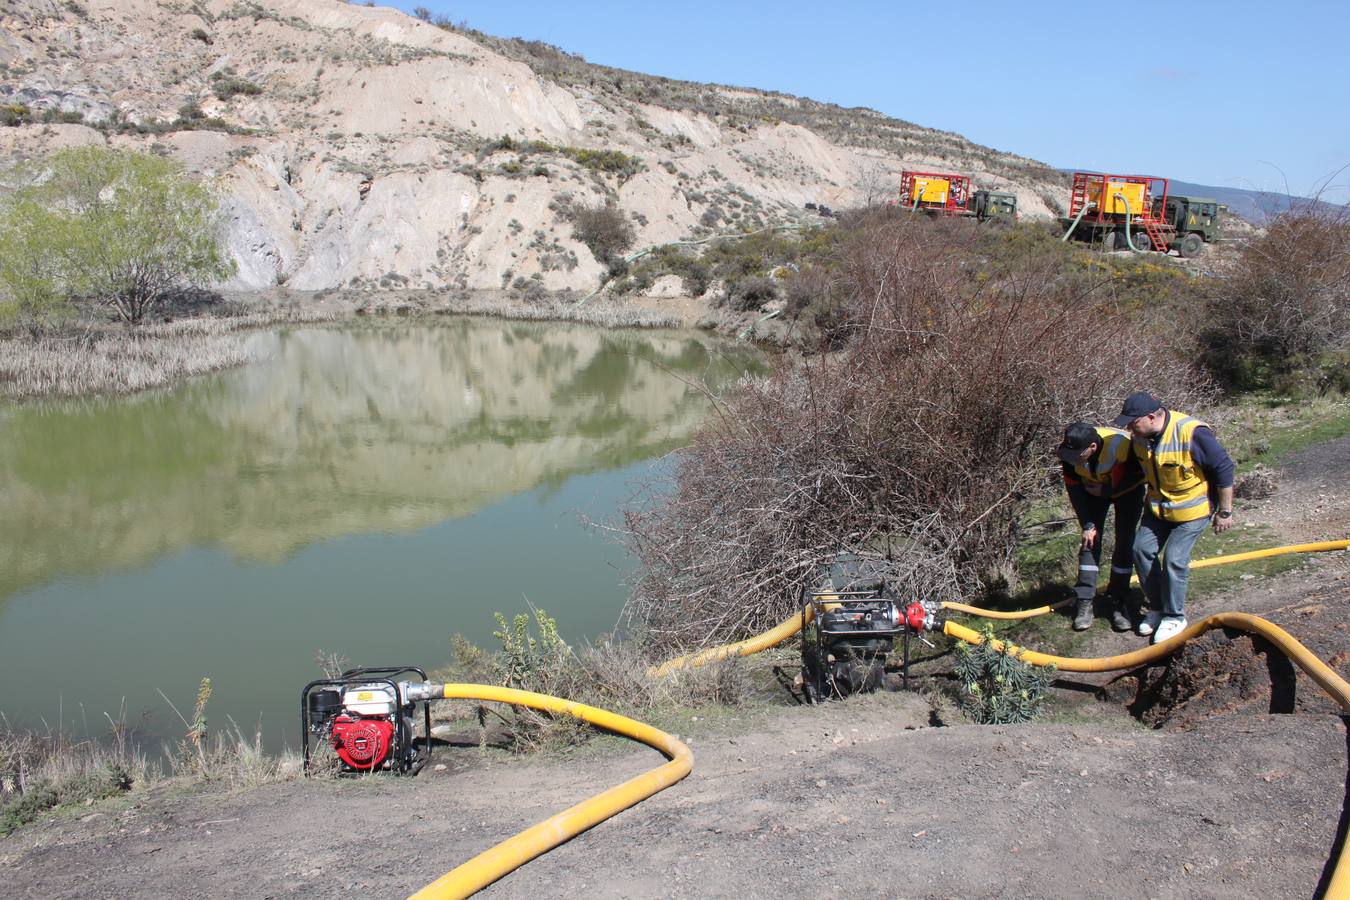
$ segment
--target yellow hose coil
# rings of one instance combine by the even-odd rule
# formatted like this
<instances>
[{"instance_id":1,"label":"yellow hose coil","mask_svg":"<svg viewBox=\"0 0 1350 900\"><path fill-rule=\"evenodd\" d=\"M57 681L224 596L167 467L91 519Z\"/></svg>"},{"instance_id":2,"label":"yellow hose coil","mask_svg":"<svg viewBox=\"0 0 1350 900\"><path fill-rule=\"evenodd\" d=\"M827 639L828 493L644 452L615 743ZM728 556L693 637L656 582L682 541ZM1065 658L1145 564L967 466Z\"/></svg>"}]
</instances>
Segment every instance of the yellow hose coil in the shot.
<instances>
[{"instance_id":1,"label":"yellow hose coil","mask_svg":"<svg viewBox=\"0 0 1350 900\"><path fill-rule=\"evenodd\" d=\"M1064 671L1083 672L1103 672L1134 668L1170 655L1188 641L1214 628L1232 628L1263 637L1273 644L1329 694L1346 712L1350 714L1350 684L1282 628L1260 617L1244 613L1228 612L1210 616L1188 627L1172 638L1133 652L1109 657L1087 658L1062 657L1030 651L996 640L991 643L996 648L1007 646L1025 662L1040 666L1053 665ZM1325 896L1331 900L1348 900L1350 894L1350 858L1343 847L1336 861ZM949 621L943 626L946 635L974 644L983 643L980 633Z\"/></svg>"},{"instance_id":2,"label":"yellow hose coil","mask_svg":"<svg viewBox=\"0 0 1350 900\"><path fill-rule=\"evenodd\" d=\"M663 753L669 761L528 828L462 864L412 896L421 900L467 897L529 861L604 820L678 782L692 770L692 751L674 736L652 726L603 709L547 695L501 687L472 684L444 684L443 698L502 702L570 716L639 741Z\"/></svg>"}]
</instances>

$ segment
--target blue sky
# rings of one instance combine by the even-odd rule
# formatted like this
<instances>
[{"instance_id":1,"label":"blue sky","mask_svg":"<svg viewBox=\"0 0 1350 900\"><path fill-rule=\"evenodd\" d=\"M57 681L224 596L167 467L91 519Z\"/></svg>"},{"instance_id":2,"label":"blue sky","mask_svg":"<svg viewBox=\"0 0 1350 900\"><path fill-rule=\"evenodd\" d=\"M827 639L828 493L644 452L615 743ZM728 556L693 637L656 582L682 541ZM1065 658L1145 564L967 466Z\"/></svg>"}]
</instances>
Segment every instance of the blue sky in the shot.
<instances>
[{"instance_id":1,"label":"blue sky","mask_svg":"<svg viewBox=\"0 0 1350 900\"><path fill-rule=\"evenodd\" d=\"M661 5L626 2L504 2L423 0L392 4L408 12L418 5L491 34L543 40L602 64L680 79L765 88L848 106L862 106L1060 166L1157 175L1198 183L1278 191L1311 192L1350 159L1350 2L1138 2L1115 4L1116 15L1106 16L1100 3L950 2L760 3L694 0ZM1349 169L1334 178L1323 199L1350 202Z\"/></svg>"}]
</instances>

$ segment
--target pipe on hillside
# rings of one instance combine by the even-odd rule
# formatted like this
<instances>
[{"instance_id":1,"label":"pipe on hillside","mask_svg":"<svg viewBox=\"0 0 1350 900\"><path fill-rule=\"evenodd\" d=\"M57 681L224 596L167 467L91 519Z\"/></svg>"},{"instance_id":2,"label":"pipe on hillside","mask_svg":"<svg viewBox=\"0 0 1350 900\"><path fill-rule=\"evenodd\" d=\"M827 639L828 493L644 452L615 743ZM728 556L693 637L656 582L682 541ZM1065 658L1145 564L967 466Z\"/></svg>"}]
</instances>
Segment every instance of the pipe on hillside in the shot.
<instances>
[{"instance_id":1,"label":"pipe on hillside","mask_svg":"<svg viewBox=\"0 0 1350 900\"><path fill-rule=\"evenodd\" d=\"M693 755L689 748L674 736L652 726L604 709L552 696L502 687L473 684L424 684L409 685L409 699L462 699L500 702L570 716L649 745L668 757L668 762L556 814L502 842L462 864L412 896L423 900L467 897L533 859L595 825L678 782L692 770Z\"/></svg>"},{"instance_id":2,"label":"pipe on hillside","mask_svg":"<svg viewBox=\"0 0 1350 900\"><path fill-rule=\"evenodd\" d=\"M1350 538L1329 541L1295 544L1219 556L1191 562L1189 568L1195 570L1296 553L1323 552L1350 549ZM944 609L992 619L1005 620L1020 620L1046 614L1075 602L1074 597L1057 603L1031 609L1010 611L990 610L959 603L945 602L941 604ZM1131 585L1139 585L1138 575L1131 575Z\"/></svg>"}]
</instances>

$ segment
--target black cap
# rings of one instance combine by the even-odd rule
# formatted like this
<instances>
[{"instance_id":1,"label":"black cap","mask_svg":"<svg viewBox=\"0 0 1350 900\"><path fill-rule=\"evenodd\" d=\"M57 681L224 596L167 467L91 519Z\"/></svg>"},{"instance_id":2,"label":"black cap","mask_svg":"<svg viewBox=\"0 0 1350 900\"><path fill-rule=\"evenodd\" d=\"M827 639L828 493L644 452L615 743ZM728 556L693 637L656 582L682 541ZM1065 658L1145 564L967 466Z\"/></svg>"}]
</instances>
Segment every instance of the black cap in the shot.
<instances>
[{"instance_id":1,"label":"black cap","mask_svg":"<svg viewBox=\"0 0 1350 900\"><path fill-rule=\"evenodd\" d=\"M1121 413L1114 421L1115 427L1124 428L1140 417L1151 414L1162 407L1162 403L1153 395L1145 391L1139 391L1128 396L1123 405Z\"/></svg>"},{"instance_id":2,"label":"black cap","mask_svg":"<svg viewBox=\"0 0 1350 900\"><path fill-rule=\"evenodd\" d=\"M1082 451L1099 440L1097 432L1091 425L1081 422L1076 422L1068 425L1065 430L1063 440L1058 448L1057 455L1062 461L1071 465L1079 463Z\"/></svg>"}]
</instances>

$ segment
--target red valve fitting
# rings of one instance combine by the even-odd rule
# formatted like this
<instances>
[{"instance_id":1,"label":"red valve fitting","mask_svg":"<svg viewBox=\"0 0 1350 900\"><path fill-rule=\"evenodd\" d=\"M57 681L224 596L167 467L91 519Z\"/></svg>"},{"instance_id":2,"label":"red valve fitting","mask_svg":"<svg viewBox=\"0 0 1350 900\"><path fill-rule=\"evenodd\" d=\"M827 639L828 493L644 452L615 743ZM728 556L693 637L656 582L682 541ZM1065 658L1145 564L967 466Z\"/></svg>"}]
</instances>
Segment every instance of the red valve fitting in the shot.
<instances>
[{"instance_id":1,"label":"red valve fitting","mask_svg":"<svg viewBox=\"0 0 1350 900\"><path fill-rule=\"evenodd\" d=\"M904 613L905 620L910 629L916 632L920 632L924 631L928 620L928 611L922 602L916 601L906 606Z\"/></svg>"}]
</instances>

